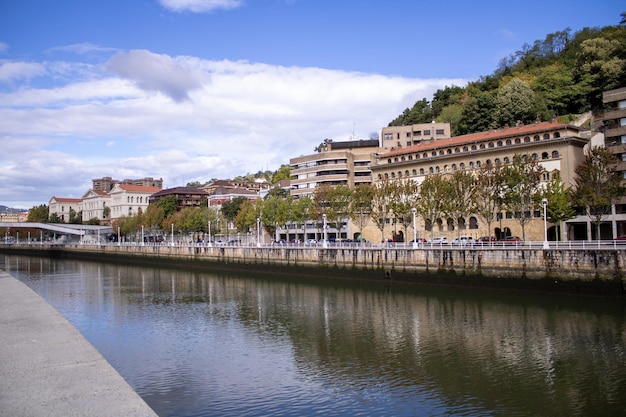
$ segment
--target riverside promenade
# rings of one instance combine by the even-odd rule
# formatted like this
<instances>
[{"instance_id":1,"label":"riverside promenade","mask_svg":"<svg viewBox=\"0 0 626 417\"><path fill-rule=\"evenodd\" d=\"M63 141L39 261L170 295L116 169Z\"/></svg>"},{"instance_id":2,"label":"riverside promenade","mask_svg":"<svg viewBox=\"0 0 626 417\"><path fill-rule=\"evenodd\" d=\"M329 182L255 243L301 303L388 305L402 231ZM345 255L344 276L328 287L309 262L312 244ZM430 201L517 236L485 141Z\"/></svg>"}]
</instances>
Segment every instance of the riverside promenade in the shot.
<instances>
[{"instance_id":1,"label":"riverside promenade","mask_svg":"<svg viewBox=\"0 0 626 417\"><path fill-rule=\"evenodd\" d=\"M116 416L130 417L156 416L156 414L100 354L66 319L44 300L24 284L0 269L0 416L21 417L47 416L52 417Z\"/></svg>"}]
</instances>

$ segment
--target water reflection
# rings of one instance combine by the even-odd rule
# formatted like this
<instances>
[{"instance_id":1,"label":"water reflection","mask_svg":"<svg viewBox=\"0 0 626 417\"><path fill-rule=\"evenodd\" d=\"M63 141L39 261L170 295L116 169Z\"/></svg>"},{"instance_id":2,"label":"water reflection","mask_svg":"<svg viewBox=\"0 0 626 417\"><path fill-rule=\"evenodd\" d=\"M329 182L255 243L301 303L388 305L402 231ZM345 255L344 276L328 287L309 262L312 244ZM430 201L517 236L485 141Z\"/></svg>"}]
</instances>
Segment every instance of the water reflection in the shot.
<instances>
[{"instance_id":1,"label":"water reflection","mask_svg":"<svg viewBox=\"0 0 626 417\"><path fill-rule=\"evenodd\" d=\"M0 257L0 267L19 277L52 304L80 330L161 416L224 415L532 415L622 415L626 413L626 333L623 304L615 300L570 298L387 286L356 283L315 284L258 275L242 276L159 269L30 258Z\"/></svg>"}]
</instances>

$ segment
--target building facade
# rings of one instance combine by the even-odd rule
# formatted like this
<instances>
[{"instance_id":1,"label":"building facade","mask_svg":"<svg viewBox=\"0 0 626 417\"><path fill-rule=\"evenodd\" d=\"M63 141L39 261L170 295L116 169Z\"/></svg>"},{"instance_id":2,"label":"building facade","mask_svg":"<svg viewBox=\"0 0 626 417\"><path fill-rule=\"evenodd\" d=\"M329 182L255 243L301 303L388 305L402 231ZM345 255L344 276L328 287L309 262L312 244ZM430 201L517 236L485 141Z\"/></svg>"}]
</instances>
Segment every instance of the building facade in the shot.
<instances>
[{"instance_id":1,"label":"building facade","mask_svg":"<svg viewBox=\"0 0 626 417\"><path fill-rule=\"evenodd\" d=\"M130 217L138 214L141 212L145 212L150 202L150 197L161 190L157 187L135 185L126 185L116 184L110 192L110 216L112 221L123 216Z\"/></svg>"},{"instance_id":2,"label":"building facade","mask_svg":"<svg viewBox=\"0 0 626 417\"><path fill-rule=\"evenodd\" d=\"M192 187L176 187L168 189L159 190L150 196L149 204L153 204L166 197L172 196L176 199L178 210L187 207L200 207L207 204L208 193L200 188Z\"/></svg>"},{"instance_id":3,"label":"building facade","mask_svg":"<svg viewBox=\"0 0 626 417\"><path fill-rule=\"evenodd\" d=\"M97 219L100 224L107 224L110 220L110 212L107 213L106 207L110 207L110 202L111 198L108 192L92 189L83 195L82 216L83 222L87 222L93 219Z\"/></svg>"},{"instance_id":4,"label":"building facade","mask_svg":"<svg viewBox=\"0 0 626 417\"><path fill-rule=\"evenodd\" d=\"M400 126L389 126L382 129L382 142L381 146L386 149L393 149L417 145L424 142L430 142L442 139L446 139L451 137L451 129L449 123L439 122L426 123Z\"/></svg>"},{"instance_id":5,"label":"building facade","mask_svg":"<svg viewBox=\"0 0 626 417\"><path fill-rule=\"evenodd\" d=\"M432 141L425 140L415 145L398 148L379 155L372 169L374 181L411 179L419 184L429 175L441 173L452 173L457 170L475 170L487 164L508 164L512 162L515 155L525 155L537 161L546 170L542 181L546 182L554 175L559 175L566 187L574 183L575 167L583 161L585 147L589 142L589 138L583 137L579 128L568 124L559 123L554 120L549 122L540 122L530 125L518 124L517 126ZM487 230L476 216L462 221L466 228L462 233L471 235L475 238L482 236L521 235L521 226L514 218L514 213L500 213L500 221L494 230ZM543 240L544 236L542 213L538 210L534 215L538 218L530 222L526 227L527 240ZM456 237L460 231L452 229L444 220L431 232L450 238ZM422 218L417 229L423 232L430 228Z\"/></svg>"},{"instance_id":6,"label":"building facade","mask_svg":"<svg viewBox=\"0 0 626 417\"><path fill-rule=\"evenodd\" d=\"M313 154L290 159L291 171L290 194L295 198L308 195L312 195L317 187L323 184L336 185L346 185L350 187L354 187L360 184L372 184L371 166L375 159L377 153L381 151L378 140L358 140L345 142L329 142L326 150Z\"/></svg>"},{"instance_id":7,"label":"building facade","mask_svg":"<svg viewBox=\"0 0 626 417\"><path fill-rule=\"evenodd\" d=\"M134 185L150 187L155 187L162 190L163 183L163 179L155 179L151 177L147 177L140 179L132 179L116 180L111 177L103 177L99 179L92 179L92 189L98 191L110 192L116 184L127 185Z\"/></svg>"},{"instance_id":8,"label":"building facade","mask_svg":"<svg viewBox=\"0 0 626 417\"><path fill-rule=\"evenodd\" d=\"M72 216L77 216L82 210L82 199L78 198L69 198L57 197L53 196L49 201L48 206L48 210L49 218L56 215L61 221L66 223L70 221Z\"/></svg>"}]
</instances>

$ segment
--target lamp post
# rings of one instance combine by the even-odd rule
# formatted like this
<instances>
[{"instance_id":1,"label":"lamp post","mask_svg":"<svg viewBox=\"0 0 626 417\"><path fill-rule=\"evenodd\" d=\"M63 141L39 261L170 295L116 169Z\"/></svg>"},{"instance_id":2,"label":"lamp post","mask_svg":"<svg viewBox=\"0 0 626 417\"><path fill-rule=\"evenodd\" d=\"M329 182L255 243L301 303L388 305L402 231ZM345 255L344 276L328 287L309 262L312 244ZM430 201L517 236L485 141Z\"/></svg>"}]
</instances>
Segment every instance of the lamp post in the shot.
<instances>
[{"instance_id":1,"label":"lamp post","mask_svg":"<svg viewBox=\"0 0 626 417\"><path fill-rule=\"evenodd\" d=\"M144 227L142 224L141 229L141 246L144 246L145 239L144 236Z\"/></svg>"},{"instance_id":2,"label":"lamp post","mask_svg":"<svg viewBox=\"0 0 626 417\"><path fill-rule=\"evenodd\" d=\"M174 223L171 223L171 246L174 246Z\"/></svg>"},{"instance_id":3,"label":"lamp post","mask_svg":"<svg viewBox=\"0 0 626 417\"><path fill-rule=\"evenodd\" d=\"M417 249L418 247L417 239L416 222L416 208L412 208L411 210L413 218L413 249Z\"/></svg>"},{"instance_id":4,"label":"lamp post","mask_svg":"<svg viewBox=\"0 0 626 417\"><path fill-rule=\"evenodd\" d=\"M543 249L549 249L549 244L547 236L547 208L548 200L545 198L542 199L543 210L544 230L544 236Z\"/></svg>"},{"instance_id":5,"label":"lamp post","mask_svg":"<svg viewBox=\"0 0 626 417\"><path fill-rule=\"evenodd\" d=\"M328 247L327 236L327 218L326 214L323 214L323 240L322 244L323 248L327 248Z\"/></svg>"},{"instance_id":6,"label":"lamp post","mask_svg":"<svg viewBox=\"0 0 626 417\"><path fill-rule=\"evenodd\" d=\"M121 244L121 237L120 232L120 228L118 225L118 246L122 245Z\"/></svg>"},{"instance_id":7,"label":"lamp post","mask_svg":"<svg viewBox=\"0 0 626 417\"><path fill-rule=\"evenodd\" d=\"M260 219L261 218L257 217L257 247L259 247L261 246L260 241Z\"/></svg>"},{"instance_id":8,"label":"lamp post","mask_svg":"<svg viewBox=\"0 0 626 417\"><path fill-rule=\"evenodd\" d=\"M211 241L211 222L209 219L208 224L208 241L207 243L209 247L212 246Z\"/></svg>"}]
</instances>

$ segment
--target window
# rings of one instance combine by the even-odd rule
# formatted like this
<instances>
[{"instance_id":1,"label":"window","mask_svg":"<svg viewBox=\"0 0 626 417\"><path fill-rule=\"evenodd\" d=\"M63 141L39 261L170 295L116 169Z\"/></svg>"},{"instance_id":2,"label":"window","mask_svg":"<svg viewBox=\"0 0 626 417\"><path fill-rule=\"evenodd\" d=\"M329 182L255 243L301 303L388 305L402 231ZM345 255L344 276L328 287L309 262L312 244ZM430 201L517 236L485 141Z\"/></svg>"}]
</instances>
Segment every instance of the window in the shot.
<instances>
[{"instance_id":1,"label":"window","mask_svg":"<svg viewBox=\"0 0 626 417\"><path fill-rule=\"evenodd\" d=\"M488 160L487 158L486 163L488 165L492 164L492 162L489 158Z\"/></svg>"},{"instance_id":2,"label":"window","mask_svg":"<svg viewBox=\"0 0 626 417\"><path fill-rule=\"evenodd\" d=\"M406 169L405 174L407 177L411 175L410 174L409 170L407 170Z\"/></svg>"},{"instance_id":3,"label":"window","mask_svg":"<svg viewBox=\"0 0 626 417\"><path fill-rule=\"evenodd\" d=\"M404 163L405 159L405 156L402 156L401 158L401 162L402 160Z\"/></svg>"},{"instance_id":4,"label":"window","mask_svg":"<svg viewBox=\"0 0 626 417\"><path fill-rule=\"evenodd\" d=\"M548 140L546 139L550 139L550 135L547 133L543 135L543 139Z\"/></svg>"},{"instance_id":5,"label":"window","mask_svg":"<svg viewBox=\"0 0 626 417\"><path fill-rule=\"evenodd\" d=\"M512 143L511 139L507 139L506 142L506 144L507 146L512 144Z\"/></svg>"},{"instance_id":6,"label":"window","mask_svg":"<svg viewBox=\"0 0 626 417\"><path fill-rule=\"evenodd\" d=\"M437 165L435 169L438 174L440 171L440 167L438 166Z\"/></svg>"},{"instance_id":7,"label":"window","mask_svg":"<svg viewBox=\"0 0 626 417\"><path fill-rule=\"evenodd\" d=\"M444 150L440 150L439 153L440 156L443 156L445 154Z\"/></svg>"},{"instance_id":8,"label":"window","mask_svg":"<svg viewBox=\"0 0 626 417\"><path fill-rule=\"evenodd\" d=\"M554 138L560 138L560 134L559 132L555 132L554 134Z\"/></svg>"},{"instance_id":9,"label":"window","mask_svg":"<svg viewBox=\"0 0 626 417\"><path fill-rule=\"evenodd\" d=\"M465 169L465 163L461 163L460 165L460 169L462 170Z\"/></svg>"},{"instance_id":10,"label":"window","mask_svg":"<svg viewBox=\"0 0 626 417\"><path fill-rule=\"evenodd\" d=\"M425 172L424 168L420 168L420 175L424 175L425 173Z\"/></svg>"},{"instance_id":11,"label":"window","mask_svg":"<svg viewBox=\"0 0 626 417\"><path fill-rule=\"evenodd\" d=\"M539 159L538 155L537 153L533 153L532 155L532 159L536 161Z\"/></svg>"},{"instance_id":12,"label":"window","mask_svg":"<svg viewBox=\"0 0 626 417\"><path fill-rule=\"evenodd\" d=\"M495 164L497 165L501 163L501 160L498 158L495 159Z\"/></svg>"},{"instance_id":13,"label":"window","mask_svg":"<svg viewBox=\"0 0 626 417\"><path fill-rule=\"evenodd\" d=\"M406 137L410 138L411 137L411 133L409 132L407 132L406 135Z\"/></svg>"},{"instance_id":14,"label":"window","mask_svg":"<svg viewBox=\"0 0 626 417\"><path fill-rule=\"evenodd\" d=\"M490 142L488 145L489 148L494 148L495 146L493 142Z\"/></svg>"},{"instance_id":15,"label":"window","mask_svg":"<svg viewBox=\"0 0 626 417\"><path fill-rule=\"evenodd\" d=\"M434 173L434 169L435 168L431 167L430 166L429 171L431 174Z\"/></svg>"},{"instance_id":16,"label":"window","mask_svg":"<svg viewBox=\"0 0 626 417\"><path fill-rule=\"evenodd\" d=\"M390 164L392 163L392 159L390 157L388 160L389 165Z\"/></svg>"},{"instance_id":17,"label":"window","mask_svg":"<svg viewBox=\"0 0 626 417\"><path fill-rule=\"evenodd\" d=\"M469 165L470 169L474 169L475 166L473 161L469 163Z\"/></svg>"},{"instance_id":18,"label":"window","mask_svg":"<svg viewBox=\"0 0 626 417\"><path fill-rule=\"evenodd\" d=\"M437 156L437 152L435 151L433 151L431 155L432 156L434 157Z\"/></svg>"},{"instance_id":19,"label":"window","mask_svg":"<svg viewBox=\"0 0 626 417\"><path fill-rule=\"evenodd\" d=\"M515 144L521 144L521 138L516 138L515 140Z\"/></svg>"},{"instance_id":20,"label":"window","mask_svg":"<svg viewBox=\"0 0 626 417\"><path fill-rule=\"evenodd\" d=\"M475 230L479 228L479 226L477 218L472 216L470 219L469 229L471 229Z\"/></svg>"},{"instance_id":21,"label":"window","mask_svg":"<svg viewBox=\"0 0 626 417\"><path fill-rule=\"evenodd\" d=\"M554 159L558 159L559 157L559 152L556 150L555 149L552 153L552 158Z\"/></svg>"},{"instance_id":22,"label":"window","mask_svg":"<svg viewBox=\"0 0 626 417\"><path fill-rule=\"evenodd\" d=\"M510 165L510 159L509 157L505 157L504 159L504 163L508 165L509 163Z\"/></svg>"},{"instance_id":23,"label":"window","mask_svg":"<svg viewBox=\"0 0 626 417\"><path fill-rule=\"evenodd\" d=\"M382 174L378 174L378 179L381 180L382 180Z\"/></svg>"},{"instance_id":24,"label":"window","mask_svg":"<svg viewBox=\"0 0 626 417\"><path fill-rule=\"evenodd\" d=\"M414 131L413 134L413 136L421 136L421 131Z\"/></svg>"},{"instance_id":25,"label":"window","mask_svg":"<svg viewBox=\"0 0 626 417\"><path fill-rule=\"evenodd\" d=\"M456 164L452 164L452 170L455 171L457 170L457 165Z\"/></svg>"},{"instance_id":26,"label":"window","mask_svg":"<svg viewBox=\"0 0 626 417\"><path fill-rule=\"evenodd\" d=\"M498 147L502 147L503 146L503 142L502 141L498 141L497 144Z\"/></svg>"},{"instance_id":27,"label":"window","mask_svg":"<svg viewBox=\"0 0 626 417\"><path fill-rule=\"evenodd\" d=\"M472 152L473 151L477 150L477 146L476 145L472 145L471 148Z\"/></svg>"},{"instance_id":28,"label":"window","mask_svg":"<svg viewBox=\"0 0 626 417\"><path fill-rule=\"evenodd\" d=\"M458 147L456 148L455 149L455 153L460 153L460 149ZM626 136L622 137L625 138L624 141L625 139L626 141Z\"/></svg>"},{"instance_id":29,"label":"window","mask_svg":"<svg viewBox=\"0 0 626 417\"><path fill-rule=\"evenodd\" d=\"M409 161L413 160L413 155L409 155L408 158Z\"/></svg>"},{"instance_id":30,"label":"window","mask_svg":"<svg viewBox=\"0 0 626 417\"><path fill-rule=\"evenodd\" d=\"M449 170L449 169L448 165L444 165L443 170L445 171L443 172L448 172Z\"/></svg>"},{"instance_id":31,"label":"window","mask_svg":"<svg viewBox=\"0 0 626 417\"><path fill-rule=\"evenodd\" d=\"M548 158L548 154L547 152L543 152L541 158L543 160L549 159Z\"/></svg>"},{"instance_id":32,"label":"window","mask_svg":"<svg viewBox=\"0 0 626 417\"><path fill-rule=\"evenodd\" d=\"M463 152L468 152L469 150L470 149L466 146L463 147Z\"/></svg>"},{"instance_id":33,"label":"window","mask_svg":"<svg viewBox=\"0 0 626 417\"><path fill-rule=\"evenodd\" d=\"M403 174L400 170L398 173L398 178L402 178L403 176Z\"/></svg>"},{"instance_id":34,"label":"window","mask_svg":"<svg viewBox=\"0 0 626 417\"><path fill-rule=\"evenodd\" d=\"M424 158L428 158L428 155L425 151L422 156Z\"/></svg>"},{"instance_id":35,"label":"window","mask_svg":"<svg viewBox=\"0 0 626 417\"><path fill-rule=\"evenodd\" d=\"M481 150L486 149L486 146L483 142L481 145L480 143L480 148Z\"/></svg>"},{"instance_id":36,"label":"window","mask_svg":"<svg viewBox=\"0 0 626 417\"><path fill-rule=\"evenodd\" d=\"M533 138L534 141L540 141L540 139L539 135L535 135Z\"/></svg>"},{"instance_id":37,"label":"window","mask_svg":"<svg viewBox=\"0 0 626 417\"><path fill-rule=\"evenodd\" d=\"M414 169L413 168L412 173L413 176L417 175L417 173L416 169Z\"/></svg>"},{"instance_id":38,"label":"window","mask_svg":"<svg viewBox=\"0 0 626 417\"><path fill-rule=\"evenodd\" d=\"M427 130L424 130L423 134L425 135L423 136L427 136L431 135L431 132L428 128Z\"/></svg>"},{"instance_id":39,"label":"window","mask_svg":"<svg viewBox=\"0 0 626 417\"><path fill-rule=\"evenodd\" d=\"M412 144L412 142L411 141L407 141L406 144L406 146L411 146Z\"/></svg>"},{"instance_id":40,"label":"window","mask_svg":"<svg viewBox=\"0 0 626 417\"><path fill-rule=\"evenodd\" d=\"M396 178L395 172L392 172L391 174L391 178L394 179Z\"/></svg>"},{"instance_id":41,"label":"window","mask_svg":"<svg viewBox=\"0 0 626 417\"><path fill-rule=\"evenodd\" d=\"M443 135L444 133L444 129L436 129L436 135Z\"/></svg>"},{"instance_id":42,"label":"window","mask_svg":"<svg viewBox=\"0 0 626 417\"><path fill-rule=\"evenodd\" d=\"M451 153L452 155L452 149L449 149L445 152L450 155Z\"/></svg>"}]
</instances>

